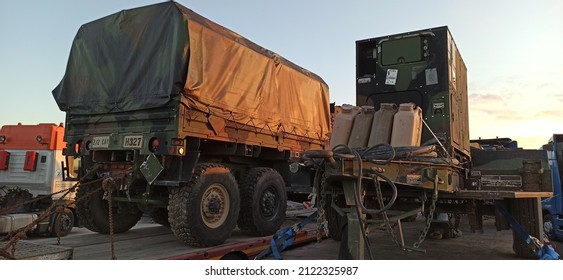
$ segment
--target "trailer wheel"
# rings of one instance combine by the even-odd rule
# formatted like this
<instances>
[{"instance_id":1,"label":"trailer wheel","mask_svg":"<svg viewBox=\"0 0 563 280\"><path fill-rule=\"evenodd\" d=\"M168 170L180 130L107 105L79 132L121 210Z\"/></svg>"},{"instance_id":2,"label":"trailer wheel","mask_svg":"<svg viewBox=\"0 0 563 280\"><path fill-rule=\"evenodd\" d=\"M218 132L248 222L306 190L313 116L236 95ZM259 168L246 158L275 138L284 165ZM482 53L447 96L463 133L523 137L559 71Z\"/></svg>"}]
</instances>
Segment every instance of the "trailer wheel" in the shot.
<instances>
[{"instance_id":1,"label":"trailer wheel","mask_svg":"<svg viewBox=\"0 0 563 280\"><path fill-rule=\"evenodd\" d=\"M186 185L170 188L168 212L171 228L176 237L188 245L201 247L217 245L223 243L231 234L236 225L236 220L240 207L240 203L238 186L234 177L227 168L217 164L199 164L195 169L191 179Z\"/></svg>"},{"instance_id":2,"label":"trailer wheel","mask_svg":"<svg viewBox=\"0 0 563 280\"><path fill-rule=\"evenodd\" d=\"M150 215L153 221L158 224L162 225L166 227L170 227L170 223L168 220L168 210L165 208L157 208L151 212Z\"/></svg>"},{"instance_id":3,"label":"trailer wheel","mask_svg":"<svg viewBox=\"0 0 563 280\"><path fill-rule=\"evenodd\" d=\"M100 187L100 183L84 186L80 186L77 191L75 200L76 212L80 224L90 230L96 232L106 234L110 233L108 201L103 199L103 192ZM119 233L126 232L137 224L143 214L134 203L112 201L113 229L113 233ZM94 189L96 191L90 194Z\"/></svg>"},{"instance_id":4,"label":"trailer wheel","mask_svg":"<svg viewBox=\"0 0 563 280\"><path fill-rule=\"evenodd\" d=\"M74 224L75 217L72 211L68 208L63 208L60 213L57 211L53 218L51 222L51 230L50 234L54 237L62 237L68 235L72 231Z\"/></svg>"},{"instance_id":5,"label":"trailer wheel","mask_svg":"<svg viewBox=\"0 0 563 280\"><path fill-rule=\"evenodd\" d=\"M540 198L521 198L517 199L508 199L510 212L516 221L526 230L528 234L541 240L544 234ZM532 251L521 237L513 230L513 250L519 257L531 259L537 258L536 253Z\"/></svg>"},{"instance_id":6,"label":"trailer wheel","mask_svg":"<svg viewBox=\"0 0 563 280\"><path fill-rule=\"evenodd\" d=\"M285 214L287 206L287 197L284 180L280 174L274 169L261 167L251 169L242 176L240 188L241 196L241 209L238 220L238 225L241 230L249 235L258 236L264 236L274 234L281 226L285 218Z\"/></svg>"}]
</instances>

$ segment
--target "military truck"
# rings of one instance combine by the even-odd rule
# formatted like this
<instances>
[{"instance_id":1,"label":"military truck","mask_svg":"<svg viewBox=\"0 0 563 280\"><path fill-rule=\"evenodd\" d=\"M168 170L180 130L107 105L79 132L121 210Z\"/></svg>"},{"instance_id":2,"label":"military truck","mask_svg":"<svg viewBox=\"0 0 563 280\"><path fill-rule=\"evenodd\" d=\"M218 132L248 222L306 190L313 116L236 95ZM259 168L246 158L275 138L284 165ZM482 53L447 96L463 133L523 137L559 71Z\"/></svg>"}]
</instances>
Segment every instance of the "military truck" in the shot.
<instances>
[{"instance_id":1,"label":"military truck","mask_svg":"<svg viewBox=\"0 0 563 280\"><path fill-rule=\"evenodd\" d=\"M331 147L332 151L307 151L304 156L322 167L317 170L316 188L321 201L321 218L327 220L330 235L334 238L345 240L341 256L349 258L364 258L366 223L385 224L393 239L403 249L418 250L428 233L436 232L443 237L456 237L461 215L467 215L471 231L483 231L483 216L495 216L498 230L510 228L509 219L501 215L501 209L506 209L527 233L541 241L543 237L541 198L551 196L553 191L546 151L516 149L488 150L469 139L467 69L447 26L434 28L356 41L356 106L374 106L377 111L383 103L399 104L409 103L422 109L420 139L420 145L406 146L391 146L389 142L381 142L369 147L350 148L345 145ZM416 216L418 212L426 217L427 222L412 246L406 244L400 229L397 236L393 227ZM530 245L514 230L514 252L521 257L536 257L535 252L529 249ZM447 214L445 220L436 219L441 214ZM333 134L339 133L335 126Z\"/></svg>"},{"instance_id":2,"label":"military truck","mask_svg":"<svg viewBox=\"0 0 563 280\"><path fill-rule=\"evenodd\" d=\"M168 226L181 241L192 246L210 246L223 243L236 226L251 235L263 236L275 233L283 222L286 208L287 192L311 185L309 173L289 173L289 163L298 159L304 150L325 148L330 125L328 86L321 78L276 54L174 2L166 2L119 12L81 26L73 42L65 74L62 80L52 93L60 109L66 112L65 140L67 144L66 154L81 159L80 182L76 196L76 211L80 224L93 231L103 233L122 233L133 227L144 213L152 216L155 222Z\"/></svg>"}]
</instances>

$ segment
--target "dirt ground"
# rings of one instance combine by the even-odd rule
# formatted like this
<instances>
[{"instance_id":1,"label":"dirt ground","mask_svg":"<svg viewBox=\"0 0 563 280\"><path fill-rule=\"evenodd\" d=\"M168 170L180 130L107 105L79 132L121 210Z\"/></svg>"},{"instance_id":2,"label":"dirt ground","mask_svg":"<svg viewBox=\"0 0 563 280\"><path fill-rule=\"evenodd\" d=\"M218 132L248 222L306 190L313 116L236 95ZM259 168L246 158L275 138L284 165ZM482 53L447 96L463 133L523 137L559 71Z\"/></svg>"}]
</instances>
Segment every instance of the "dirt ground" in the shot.
<instances>
[{"instance_id":1,"label":"dirt ground","mask_svg":"<svg viewBox=\"0 0 563 280\"><path fill-rule=\"evenodd\" d=\"M511 230L497 231L494 225L494 218L486 218L484 222L484 229L483 233L471 231L467 222L467 218L462 216L460 227L462 233L460 237L445 239L434 239L428 236L419 247L426 252L404 250L394 243L389 234L384 228L372 228L368 235L372 253L372 259L381 260L525 260L517 256L512 249L513 235ZM284 259L295 260L334 260L338 258L340 243L331 239L326 239L319 243L315 243L283 252L282 255ZM405 246L411 246L417 240L425 224L425 220L420 218L413 222L403 223ZM556 250L559 254L563 253L563 243L554 242ZM365 259L370 259L367 250ZM394 232L398 235L396 227Z\"/></svg>"}]
</instances>

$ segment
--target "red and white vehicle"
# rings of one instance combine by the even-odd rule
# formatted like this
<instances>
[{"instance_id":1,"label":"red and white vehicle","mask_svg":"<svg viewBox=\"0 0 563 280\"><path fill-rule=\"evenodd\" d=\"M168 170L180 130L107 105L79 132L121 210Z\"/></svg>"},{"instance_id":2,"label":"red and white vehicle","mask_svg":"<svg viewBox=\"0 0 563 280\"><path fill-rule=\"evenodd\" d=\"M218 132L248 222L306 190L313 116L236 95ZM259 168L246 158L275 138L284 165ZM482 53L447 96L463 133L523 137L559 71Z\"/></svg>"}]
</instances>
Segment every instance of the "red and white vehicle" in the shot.
<instances>
[{"instance_id":1,"label":"red and white vehicle","mask_svg":"<svg viewBox=\"0 0 563 280\"><path fill-rule=\"evenodd\" d=\"M74 193L69 193L61 199L62 195L75 183L71 181L63 181L63 175L72 176L74 161L67 161L63 155L62 150L67 145L63 140L64 128L62 124L42 123L37 125L5 125L0 128L0 234L5 234L23 228L39 218L51 206L55 203L47 217L31 229L33 233L49 234L53 236L63 236L68 234L75 224L74 207ZM63 166L70 166L68 170L63 170Z\"/></svg>"}]
</instances>

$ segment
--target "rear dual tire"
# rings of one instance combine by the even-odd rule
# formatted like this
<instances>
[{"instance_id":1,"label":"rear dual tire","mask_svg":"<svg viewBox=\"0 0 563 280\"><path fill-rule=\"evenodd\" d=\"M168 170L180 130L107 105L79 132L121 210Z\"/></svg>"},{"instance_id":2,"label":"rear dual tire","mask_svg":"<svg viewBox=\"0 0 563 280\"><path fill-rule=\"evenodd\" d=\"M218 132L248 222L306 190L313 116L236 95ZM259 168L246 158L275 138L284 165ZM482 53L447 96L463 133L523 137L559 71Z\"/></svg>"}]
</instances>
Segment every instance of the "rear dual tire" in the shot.
<instances>
[{"instance_id":1,"label":"rear dual tire","mask_svg":"<svg viewBox=\"0 0 563 280\"><path fill-rule=\"evenodd\" d=\"M284 180L278 172L271 168L259 167L251 169L243 175L240 182L241 204L241 211L237 222L239 227L244 233L254 236L263 236L275 234L284 222L287 205L287 197Z\"/></svg>"},{"instance_id":2,"label":"rear dual tire","mask_svg":"<svg viewBox=\"0 0 563 280\"><path fill-rule=\"evenodd\" d=\"M100 186L100 182L93 184L84 183L78 188L75 199L76 213L80 224L90 230L96 232L106 234L110 232L108 201L102 198L104 193ZM112 201L113 233L121 233L127 231L137 224L143 214L134 203Z\"/></svg>"},{"instance_id":3,"label":"rear dual tire","mask_svg":"<svg viewBox=\"0 0 563 280\"><path fill-rule=\"evenodd\" d=\"M169 188L169 204L168 208L170 225L175 236L187 245L199 247L204 247L222 244L232 233L235 227L240 208L239 190L236 180L227 168L217 164L199 164L195 169L191 179L186 185Z\"/></svg>"}]
</instances>

